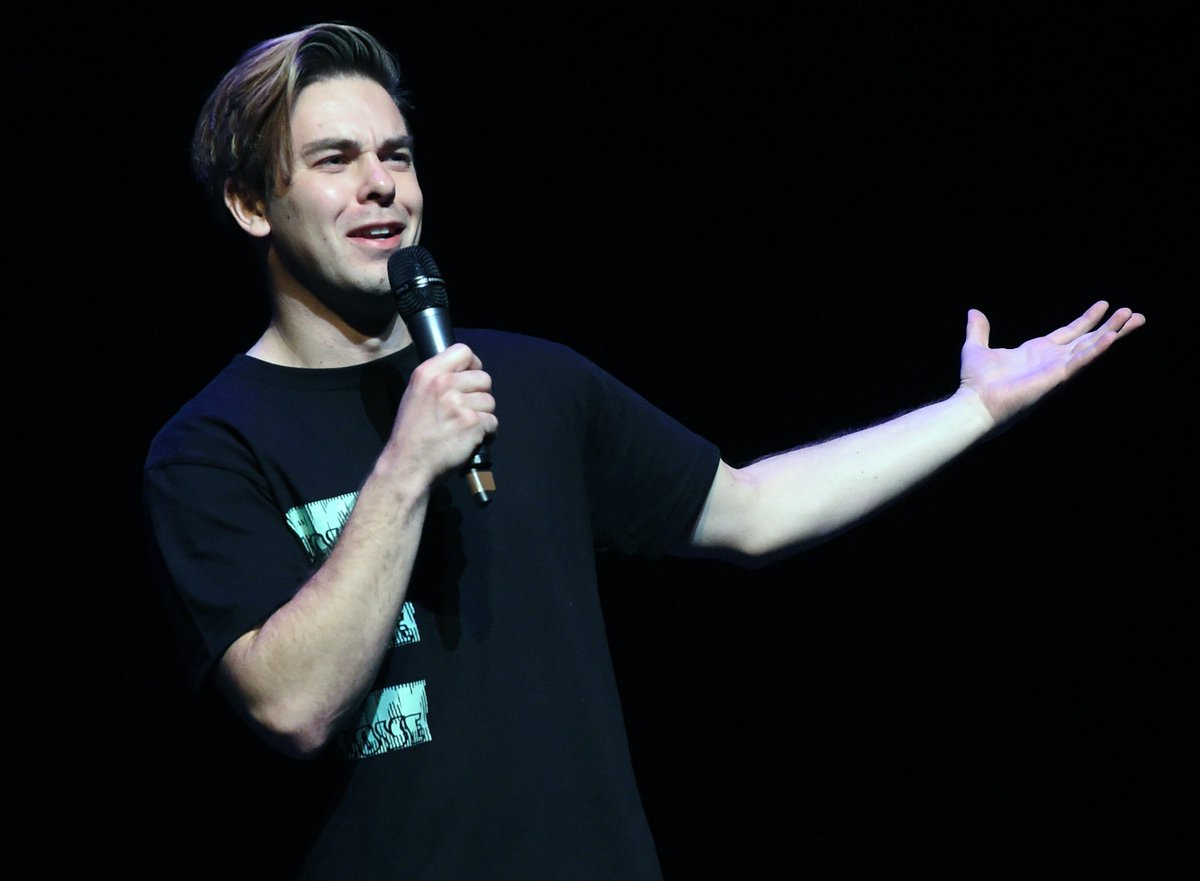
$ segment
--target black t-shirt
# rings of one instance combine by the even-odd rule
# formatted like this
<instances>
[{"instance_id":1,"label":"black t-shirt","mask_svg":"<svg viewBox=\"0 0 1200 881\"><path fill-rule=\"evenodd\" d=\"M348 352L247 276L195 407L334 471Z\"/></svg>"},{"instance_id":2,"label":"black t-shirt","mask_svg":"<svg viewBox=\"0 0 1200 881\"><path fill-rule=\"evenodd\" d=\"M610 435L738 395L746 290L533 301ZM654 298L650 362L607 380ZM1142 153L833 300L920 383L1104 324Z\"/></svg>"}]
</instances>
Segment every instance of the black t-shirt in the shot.
<instances>
[{"instance_id":1,"label":"black t-shirt","mask_svg":"<svg viewBox=\"0 0 1200 881\"><path fill-rule=\"evenodd\" d=\"M239 789L213 811L243 820L253 858L238 861L262 876L296 860L303 868L278 870L304 878L657 879L657 862L633 779L595 582L595 550L655 556L685 537L707 495L719 459L716 450L572 351L551 343L495 332L459 331L492 376L501 428L491 445L497 488L490 505L479 508L459 475L446 475L431 496L420 552L395 637L359 719L314 763L291 762L256 746L240 746ZM189 676L201 692L227 646L286 602L328 554L387 436L416 357L411 348L367 365L327 370L289 369L240 356L158 434L145 466L147 512Z\"/></svg>"}]
</instances>

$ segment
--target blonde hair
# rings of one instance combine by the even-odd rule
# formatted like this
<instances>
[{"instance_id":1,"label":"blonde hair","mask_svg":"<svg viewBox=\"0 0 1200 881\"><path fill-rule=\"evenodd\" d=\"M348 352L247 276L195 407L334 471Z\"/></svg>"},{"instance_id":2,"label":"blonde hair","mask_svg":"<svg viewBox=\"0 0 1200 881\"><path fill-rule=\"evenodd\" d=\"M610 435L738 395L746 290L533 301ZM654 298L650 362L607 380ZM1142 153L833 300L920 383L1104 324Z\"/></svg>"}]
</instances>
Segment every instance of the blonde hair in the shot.
<instances>
[{"instance_id":1,"label":"blonde hair","mask_svg":"<svg viewBox=\"0 0 1200 881\"><path fill-rule=\"evenodd\" d=\"M378 82L391 96L403 116L410 106L400 81L399 66L394 56L366 31L343 23L321 23L258 44L247 51L212 92L199 115L192 142L192 166L197 179L217 206L222 206L227 182L241 198L266 203L290 184L292 150L291 135L291 113L299 93L311 83L341 76L363 76Z\"/></svg>"}]
</instances>

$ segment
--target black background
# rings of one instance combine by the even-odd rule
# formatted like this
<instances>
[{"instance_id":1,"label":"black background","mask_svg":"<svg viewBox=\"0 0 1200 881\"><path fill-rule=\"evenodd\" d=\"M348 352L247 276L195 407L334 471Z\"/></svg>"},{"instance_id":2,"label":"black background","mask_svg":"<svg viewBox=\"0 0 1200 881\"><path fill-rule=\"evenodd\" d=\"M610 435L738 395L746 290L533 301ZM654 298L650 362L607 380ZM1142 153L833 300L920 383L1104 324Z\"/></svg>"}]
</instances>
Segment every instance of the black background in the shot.
<instances>
[{"instance_id":1,"label":"black background","mask_svg":"<svg viewBox=\"0 0 1200 881\"><path fill-rule=\"evenodd\" d=\"M278 14L101 16L49 24L22 48L35 110L21 117L17 181L49 215L39 225L25 339L35 396L67 419L37 451L54 457L32 493L49 504L36 557L52 598L34 638L65 667L32 680L54 708L39 713L53 771L30 799L71 834L34 866L121 867L156 878L177 839L182 755L198 748L163 657L141 543L138 469L154 430L262 330L266 310L250 250L216 224L190 176L187 152L195 114L210 88L248 45L327 17L367 27L397 52L415 98L417 161L427 207L423 239L448 279L456 323L543 335L572 345L718 445L734 464L883 418L953 391L966 309L977 306L992 318L993 345L1012 345L1064 323L1099 298L1145 311L1150 323L1042 406L855 531L792 559L750 573L717 563L606 561L603 592L637 773L667 878L1087 877L1098 870L1170 876L1168 852L1183 823L1162 805L1180 783L1184 658L1190 658L1183 545L1194 501L1191 459L1182 455L1194 390L1182 363L1184 280L1195 236L1181 147L1184 110L1177 23L1152 11L1094 3L1086 13L963 5L952 12L853 5L766 13L744 3L709 11L582 5L525 12L521 6L405 5L378 12L304 3Z\"/></svg>"}]
</instances>

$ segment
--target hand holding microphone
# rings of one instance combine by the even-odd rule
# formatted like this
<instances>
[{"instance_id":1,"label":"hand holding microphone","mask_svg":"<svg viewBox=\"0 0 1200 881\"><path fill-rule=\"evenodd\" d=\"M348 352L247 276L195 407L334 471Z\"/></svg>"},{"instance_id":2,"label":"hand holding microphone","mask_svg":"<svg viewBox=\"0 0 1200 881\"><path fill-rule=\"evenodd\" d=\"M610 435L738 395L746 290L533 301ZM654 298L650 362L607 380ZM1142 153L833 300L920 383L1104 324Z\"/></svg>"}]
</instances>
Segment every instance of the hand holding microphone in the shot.
<instances>
[{"instance_id":1,"label":"hand holding microphone","mask_svg":"<svg viewBox=\"0 0 1200 881\"><path fill-rule=\"evenodd\" d=\"M399 314L404 321L421 359L425 360L444 351L456 342L450 318L445 283L429 252L419 246L411 246L395 251L388 260L389 279ZM486 442L477 448L464 465L463 473L476 500L481 505L487 505L495 488L489 451Z\"/></svg>"}]
</instances>

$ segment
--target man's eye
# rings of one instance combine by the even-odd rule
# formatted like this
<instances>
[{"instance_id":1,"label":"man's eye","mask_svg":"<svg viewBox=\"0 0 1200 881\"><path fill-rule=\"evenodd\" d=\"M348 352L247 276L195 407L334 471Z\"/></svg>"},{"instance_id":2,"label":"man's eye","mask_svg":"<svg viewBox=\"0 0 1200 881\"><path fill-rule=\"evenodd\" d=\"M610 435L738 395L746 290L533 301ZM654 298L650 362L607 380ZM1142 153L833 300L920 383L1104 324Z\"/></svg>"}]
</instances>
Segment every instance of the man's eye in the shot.
<instances>
[{"instance_id":1,"label":"man's eye","mask_svg":"<svg viewBox=\"0 0 1200 881\"><path fill-rule=\"evenodd\" d=\"M412 155L408 150L394 152L389 158L389 161L406 166L412 164Z\"/></svg>"},{"instance_id":2,"label":"man's eye","mask_svg":"<svg viewBox=\"0 0 1200 881\"><path fill-rule=\"evenodd\" d=\"M343 155L337 154L319 158L316 162L316 166L336 166L346 164L347 160Z\"/></svg>"}]
</instances>

